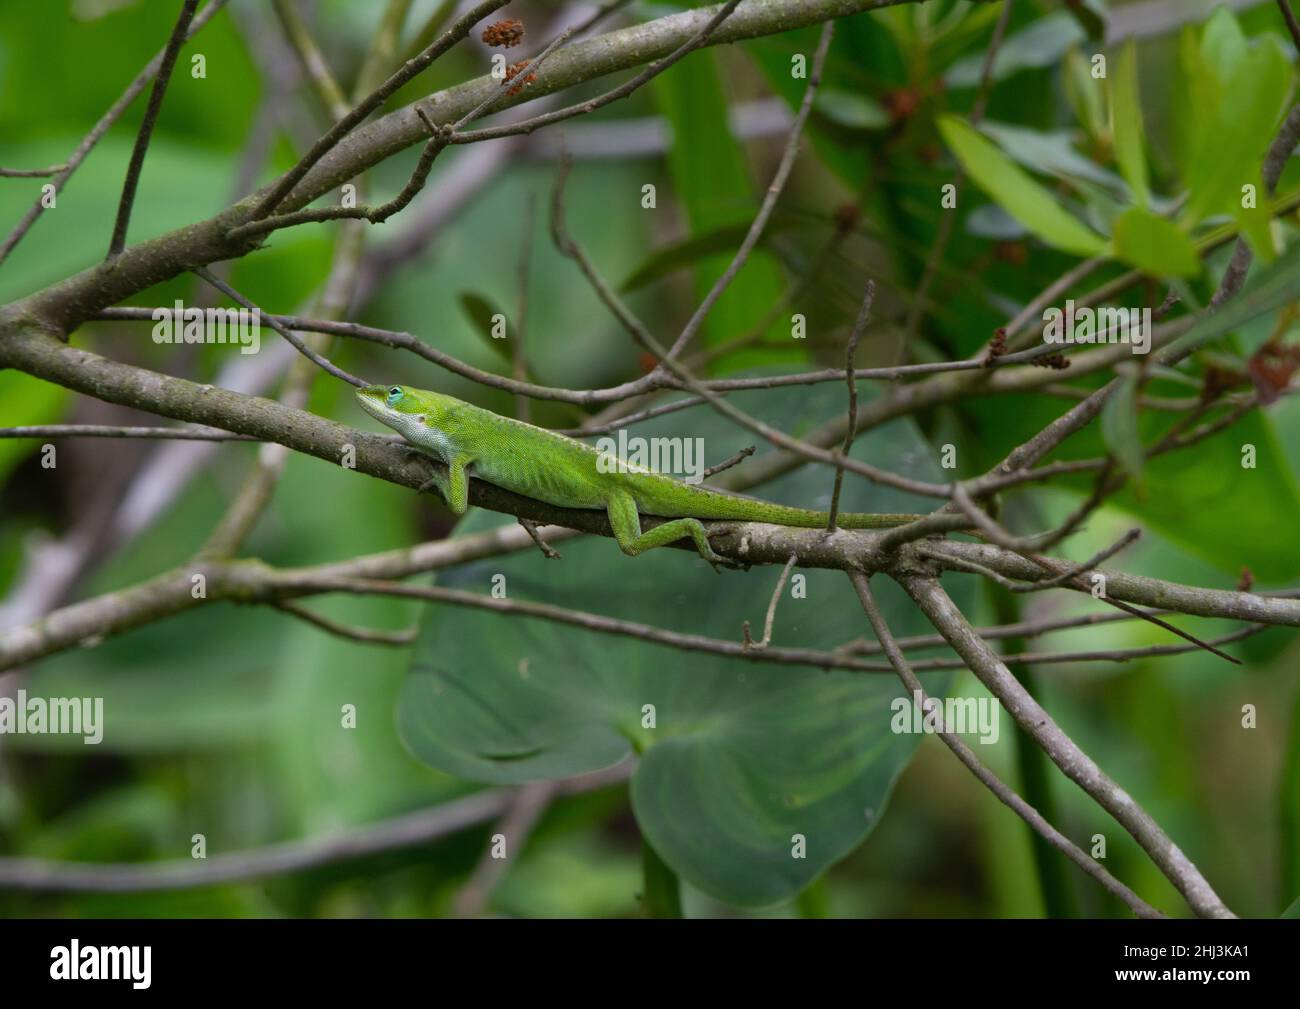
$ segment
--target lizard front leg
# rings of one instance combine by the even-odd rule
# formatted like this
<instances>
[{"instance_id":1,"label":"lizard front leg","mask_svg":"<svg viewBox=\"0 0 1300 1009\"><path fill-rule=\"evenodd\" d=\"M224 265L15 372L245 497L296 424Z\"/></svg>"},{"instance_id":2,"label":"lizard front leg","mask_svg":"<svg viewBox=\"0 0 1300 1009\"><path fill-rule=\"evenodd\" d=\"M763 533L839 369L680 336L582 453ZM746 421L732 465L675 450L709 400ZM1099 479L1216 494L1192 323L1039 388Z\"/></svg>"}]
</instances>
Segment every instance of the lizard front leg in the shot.
<instances>
[{"instance_id":1,"label":"lizard front leg","mask_svg":"<svg viewBox=\"0 0 1300 1009\"><path fill-rule=\"evenodd\" d=\"M418 489L419 494L436 488L452 512L457 515L462 515L468 510L468 469L474 460L469 455L454 456L447 464L449 473L445 476L435 468L429 480L425 481Z\"/></svg>"}]
</instances>

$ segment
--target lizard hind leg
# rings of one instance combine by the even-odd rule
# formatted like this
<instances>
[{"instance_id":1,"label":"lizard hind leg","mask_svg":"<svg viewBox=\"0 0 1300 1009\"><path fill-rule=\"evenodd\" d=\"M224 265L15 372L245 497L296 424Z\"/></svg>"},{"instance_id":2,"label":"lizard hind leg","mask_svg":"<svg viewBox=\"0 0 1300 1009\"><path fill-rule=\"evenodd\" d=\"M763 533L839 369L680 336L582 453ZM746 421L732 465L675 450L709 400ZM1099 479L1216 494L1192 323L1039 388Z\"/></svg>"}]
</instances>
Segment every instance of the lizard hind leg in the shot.
<instances>
[{"instance_id":1,"label":"lizard hind leg","mask_svg":"<svg viewBox=\"0 0 1300 1009\"><path fill-rule=\"evenodd\" d=\"M629 556L635 556L648 550L663 546L681 539L691 539L701 557L717 570L719 565L727 561L710 547L705 526L696 518L677 518L661 524L646 532L642 532L636 503L627 492L618 492L611 495L607 507L609 521L620 549Z\"/></svg>"}]
</instances>

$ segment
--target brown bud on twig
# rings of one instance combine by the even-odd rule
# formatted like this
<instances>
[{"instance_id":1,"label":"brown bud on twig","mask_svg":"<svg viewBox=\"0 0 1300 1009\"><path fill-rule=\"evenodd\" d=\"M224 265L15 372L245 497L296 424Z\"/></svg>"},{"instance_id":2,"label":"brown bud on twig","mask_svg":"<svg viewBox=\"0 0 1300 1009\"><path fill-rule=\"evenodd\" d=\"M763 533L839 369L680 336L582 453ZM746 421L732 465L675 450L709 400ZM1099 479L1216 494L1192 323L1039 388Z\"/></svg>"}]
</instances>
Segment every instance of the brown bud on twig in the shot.
<instances>
[{"instance_id":1,"label":"brown bud on twig","mask_svg":"<svg viewBox=\"0 0 1300 1009\"><path fill-rule=\"evenodd\" d=\"M1243 566L1237 587L1238 591L1245 592L1249 592L1252 590L1255 580L1253 573L1249 567Z\"/></svg>"},{"instance_id":2,"label":"brown bud on twig","mask_svg":"<svg viewBox=\"0 0 1300 1009\"><path fill-rule=\"evenodd\" d=\"M1063 353L1057 352L1052 354L1037 358L1031 362L1034 366L1056 370L1066 370L1071 366L1071 362Z\"/></svg>"},{"instance_id":3,"label":"brown bud on twig","mask_svg":"<svg viewBox=\"0 0 1300 1009\"><path fill-rule=\"evenodd\" d=\"M525 29L522 21L517 19L504 19L486 26L481 35L482 42L490 46L505 48L511 48L522 42L525 36Z\"/></svg>"},{"instance_id":4,"label":"brown bud on twig","mask_svg":"<svg viewBox=\"0 0 1300 1009\"><path fill-rule=\"evenodd\" d=\"M985 367L991 367L993 363L1007 351L1006 334L1006 328L998 328L990 340L988 351L983 363Z\"/></svg>"},{"instance_id":5,"label":"brown bud on twig","mask_svg":"<svg viewBox=\"0 0 1300 1009\"><path fill-rule=\"evenodd\" d=\"M536 73L528 73L522 78L520 83L508 90L507 94L511 96L517 95L527 86L535 82L536 78ZM530 61L524 60L509 66L506 71L505 80L511 81L528 67Z\"/></svg>"}]
</instances>

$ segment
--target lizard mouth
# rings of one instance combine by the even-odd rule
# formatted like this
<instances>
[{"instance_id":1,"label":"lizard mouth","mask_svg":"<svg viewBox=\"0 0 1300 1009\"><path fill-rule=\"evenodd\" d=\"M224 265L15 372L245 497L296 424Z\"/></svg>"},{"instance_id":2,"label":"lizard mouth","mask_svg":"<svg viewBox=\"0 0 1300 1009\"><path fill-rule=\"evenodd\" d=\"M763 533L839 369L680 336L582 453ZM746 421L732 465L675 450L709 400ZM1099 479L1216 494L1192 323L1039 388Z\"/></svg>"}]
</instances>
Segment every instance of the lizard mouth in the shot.
<instances>
[{"instance_id":1,"label":"lizard mouth","mask_svg":"<svg viewBox=\"0 0 1300 1009\"><path fill-rule=\"evenodd\" d=\"M388 412L383 400L384 392L381 387L365 387L356 390L356 397L363 410L380 421L388 423Z\"/></svg>"}]
</instances>

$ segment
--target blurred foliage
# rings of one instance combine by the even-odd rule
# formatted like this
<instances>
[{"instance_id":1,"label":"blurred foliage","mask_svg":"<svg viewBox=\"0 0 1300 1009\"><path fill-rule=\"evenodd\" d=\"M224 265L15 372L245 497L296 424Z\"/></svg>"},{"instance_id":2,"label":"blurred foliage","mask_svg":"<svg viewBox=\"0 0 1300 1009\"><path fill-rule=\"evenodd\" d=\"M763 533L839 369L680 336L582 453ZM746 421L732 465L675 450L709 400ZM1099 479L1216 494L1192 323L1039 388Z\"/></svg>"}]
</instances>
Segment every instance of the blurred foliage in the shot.
<instances>
[{"instance_id":1,"label":"blurred foliage","mask_svg":"<svg viewBox=\"0 0 1300 1009\"><path fill-rule=\"evenodd\" d=\"M1124 912L1068 866L1049 907L1026 830L936 743L884 735L878 718L894 681L727 663L545 625L507 626L499 616L375 598L328 597L307 604L340 622L393 629L423 624L417 649L385 649L346 642L272 611L220 604L35 664L17 680L32 694L103 697L110 731L100 747L36 736L0 740L0 852L92 861L186 860L197 832L215 855L375 822L537 771L529 761L484 760L468 687L551 759L545 773L571 773L646 748L633 785L553 801L489 901L490 913L538 917L637 914L642 829L683 877L688 916L1030 916L1067 905L1088 916ZM918 361L968 354L1096 241L1154 273L1180 277L1185 300L1207 302L1230 249L1188 271L1185 244L1225 220L1227 182L1253 172L1291 88L1293 56L1271 3L1164 27L1108 54L1110 78L1092 78L1093 23L1044 0L1016 4L982 124L968 122L998 7L944 1L894 7L840 21L799 162L764 241L710 317L704 336L717 374L838 363L867 275L881 288L862 361L896 360L903 321L941 224L938 195L962 163L972 178L912 352ZM1155 816L1241 914L1279 915L1300 892L1300 644L1278 628L1235 647L1248 665L1235 669L1204 653L1112 664L1043 665L1028 673L1059 723ZM794 109L806 83L790 76L792 55L812 56L816 27L695 54L589 124L661 121L672 142L664 153L580 160L567 187L569 228L659 334L676 332L729 260L779 159L781 137L737 141L727 123L739 104L775 95ZM391 274L357 318L413 333L481 369L510 372L483 320L517 311L516 256L531 243L526 357L537 381L589 388L637 376L642 356L545 233L552 162L530 147L449 219L422 254ZM1121 556L1125 568L1179 581L1230 588L1246 564L1267 588L1296 578L1300 407L1293 396L1180 454L1155 459L1071 546L1084 558L1139 520L1150 534ZM0 0L0 162L22 168L60 162L167 37L173 5L144 0ZM0 914L416 917L449 913L495 830L487 823L432 843L257 882L158 895L0 895ZM207 57L207 79L195 80L179 65L146 160L129 239L137 242L213 213L230 201L267 82L250 33L275 31L259 5L236 0L191 45ZM564 545L562 563L527 553L463 568L440 581L484 589L486 572L505 572L520 595L730 638L760 619L776 572L721 576L670 551L629 562L603 541ZM294 456L246 550L274 564L315 564L446 534L449 517L434 501ZM20 584L25 543L73 531L107 474L133 474L157 445L60 442L58 470L41 468L37 443L1 441L0 591ZM0 272L0 303L55 281L102 258L143 100L107 135ZM978 473L1063 410L1069 400L1037 394L965 400L871 432L856 447L865 459L931 478L935 448L955 444L961 478ZM129 585L191 557L239 487L256 449L224 445L152 525L125 547L104 546L73 598ZM269 310L308 306L329 272L335 232L308 226L285 232L234 268L233 283ZM1155 904L1182 914L1179 898L1125 833L1049 765L1042 781L1064 831L1082 844L1104 833L1110 870ZM792 809L772 783L808 785L802 762L820 763L818 806L834 839L791 876L710 838L756 825L788 839ZM73 341L131 362L209 382L231 361L227 347L184 354L153 344L144 325L87 324ZM866 632L842 584L814 572L808 602L781 606L776 640L832 647ZM46 422L151 423L8 372L0 375L0 418L5 426ZM312 19L327 59L350 84L384 5L327 0ZM362 344L334 346L340 364L513 410L513 398ZM1028 646L1099 649L1167 643L1165 633L1137 621L1060 632ZM1131 411L1071 438L1062 458L1099 455L1107 428L1155 442L1172 422L1131 396ZM1061 521L1089 490L1082 482L1010 496L1006 513L1031 529ZM844 409L842 388L763 400L798 435ZM485 70L485 48L462 46L391 100L393 106ZM713 462L741 444L739 433L698 410L669 415L645 430L706 437ZM1276 332L1261 316L1196 358L1238 368ZM760 493L812 507L825 506L827 474L800 471ZM40 180L0 180L0 221L15 222L39 194ZM319 381L311 410L373 429L346 393ZM655 690L672 737L653 746L627 725ZM1001 740L978 751L1006 781L1023 784L1007 718ZM409 150L369 173L376 197L395 194L415 161ZM259 182L291 164L301 139L281 121ZM978 623L999 612L962 576L944 579ZM140 295L143 306L199 296L200 285L181 277ZM848 503L865 510L905 508L849 478ZM557 3L517 3L535 45ZM1054 596L1024 600L1024 616L1092 609ZM1232 211L1261 254L1283 224L1265 225ZM310 137L323 125L308 100L284 113ZM429 704L432 670L460 684L458 697ZM533 421L568 427L573 410L538 402ZM961 695L985 696L966 673L930 679ZM920 628L893 594L884 597L901 632ZM1165 376L1141 390L1152 395L1196 395ZM401 214L367 234L378 245L403 232ZM787 313L807 316L808 340L791 343ZM435 165L435 181L469 151L452 149ZM1239 468L1244 441L1258 446L1258 469ZM525 656L538 676L524 691L514 676ZM1136 297L1158 305L1165 288L1152 281ZM1257 705L1259 728L1240 728L1245 703ZM657 186L656 211L641 209L643 185ZM1300 170L1290 166L1278 192L1295 192ZM357 728L340 728L342 706L356 706ZM440 5L416 0L411 27ZM770 309L793 286L797 298L775 318ZM1093 275L1099 284L1124 272L1117 261Z\"/></svg>"}]
</instances>

